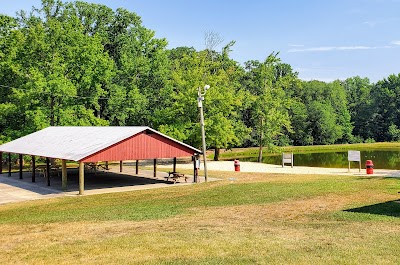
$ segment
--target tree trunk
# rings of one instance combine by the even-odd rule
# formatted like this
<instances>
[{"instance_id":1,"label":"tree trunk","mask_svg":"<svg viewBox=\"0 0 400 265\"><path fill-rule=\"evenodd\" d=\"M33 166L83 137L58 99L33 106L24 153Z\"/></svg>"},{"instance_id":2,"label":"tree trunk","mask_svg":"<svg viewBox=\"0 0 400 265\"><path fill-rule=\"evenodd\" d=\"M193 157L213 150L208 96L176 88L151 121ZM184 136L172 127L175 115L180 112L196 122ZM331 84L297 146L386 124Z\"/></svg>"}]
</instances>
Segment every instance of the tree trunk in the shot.
<instances>
[{"instance_id":1,"label":"tree trunk","mask_svg":"<svg viewBox=\"0 0 400 265\"><path fill-rule=\"evenodd\" d=\"M219 161L220 152L220 148L215 148L214 161Z\"/></svg>"},{"instance_id":2,"label":"tree trunk","mask_svg":"<svg viewBox=\"0 0 400 265\"><path fill-rule=\"evenodd\" d=\"M264 121L263 118L261 118L260 135L259 149L258 162L260 163L262 162L262 158L263 154L262 155L263 143L263 125Z\"/></svg>"},{"instance_id":3,"label":"tree trunk","mask_svg":"<svg viewBox=\"0 0 400 265\"><path fill-rule=\"evenodd\" d=\"M55 125L55 116L54 112L55 102L55 98L52 94L50 97L50 125L53 126Z\"/></svg>"}]
</instances>

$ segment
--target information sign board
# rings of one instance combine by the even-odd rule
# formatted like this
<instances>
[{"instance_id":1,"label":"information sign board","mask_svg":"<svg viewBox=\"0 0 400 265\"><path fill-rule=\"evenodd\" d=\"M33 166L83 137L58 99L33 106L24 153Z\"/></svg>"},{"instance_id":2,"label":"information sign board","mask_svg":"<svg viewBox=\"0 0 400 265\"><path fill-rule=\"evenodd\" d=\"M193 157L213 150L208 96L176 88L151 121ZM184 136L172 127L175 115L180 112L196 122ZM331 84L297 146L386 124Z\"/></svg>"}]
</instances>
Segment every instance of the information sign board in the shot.
<instances>
[{"instance_id":1,"label":"information sign board","mask_svg":"<svg viewBox=\"0 0 400 265\"><path fill-rule=\"evenodd\" d=\"M348 151L348 161L352 161L361 162L361 158L360 151Z\"/></svg>"},{"instance_id":2,"label":"information sign board","mask_svg":"<svg viewBox=\"0 0 400 265\"><path fill-rule=\"evenodd\" d=\"M349 151L348 152L348 172L350 172L350 162L355 161L355 162L359 162L359 172L361 172L361 156L360 151L357 151L351 150Z\"/></svg>"}]
</instances>

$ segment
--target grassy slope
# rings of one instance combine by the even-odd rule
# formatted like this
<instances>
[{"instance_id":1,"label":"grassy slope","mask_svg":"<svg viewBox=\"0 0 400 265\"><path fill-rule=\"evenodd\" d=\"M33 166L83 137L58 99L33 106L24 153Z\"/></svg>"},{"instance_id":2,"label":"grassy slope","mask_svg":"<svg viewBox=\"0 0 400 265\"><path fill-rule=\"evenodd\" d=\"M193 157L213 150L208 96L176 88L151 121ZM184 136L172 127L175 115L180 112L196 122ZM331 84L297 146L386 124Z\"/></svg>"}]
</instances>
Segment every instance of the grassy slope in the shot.
<instances>
[{"instance_id":1,"label":"grassy slope","mask_svg":"<svg viewBox=\"0 0 400 265\"><path fill-rule=\"evenodd\" d=\"M391 178L372 178L341 176L303 176L236 173L213 172L211 177L220 177L222 181L170 188L70 198L62 198L5 205L0 206L0 263L55 264L87 263L140 264L246 264L287 263L297 264L322 263L326 264L383 263L396 263L400 258L400 204L392 201L398 199L399 180Z\"/></svg>"},{"instance_id":2,"label":"grassy slope","mask_svg":"<svg viewBox=\"0 0 400 265\"><path fill-rule=\"evenodd\" d=\"M274 155L279 154L282 152L307 153L310 152L336 152L352 150L358 150L362 151L369 150L400 149L400 143L396 142L386 142L382 143L371 143L349 144L325 145L303 146L290 146L278 148L278 150L274 152L270 152L265 147L263 150L263 155ZM254 147L250 148L235 148L231 150L227 150L219 155L221 159L227 159L231 160L236 158L245 157L257 156L259 151L258 147ZM213 158L213 154L208 157Z\"/></svg>"}]
</instances>

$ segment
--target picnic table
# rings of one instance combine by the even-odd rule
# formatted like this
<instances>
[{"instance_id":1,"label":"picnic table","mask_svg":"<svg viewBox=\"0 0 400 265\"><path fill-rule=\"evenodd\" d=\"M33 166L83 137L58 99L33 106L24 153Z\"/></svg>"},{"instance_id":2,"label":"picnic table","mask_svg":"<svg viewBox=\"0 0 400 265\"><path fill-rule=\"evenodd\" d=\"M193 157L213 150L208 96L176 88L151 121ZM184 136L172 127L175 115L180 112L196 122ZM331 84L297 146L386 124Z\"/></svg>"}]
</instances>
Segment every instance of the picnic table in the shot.
<instances>
[{"instance_id":1,"label":"picnic table","mask_svg":"<svg viewBox=\"0 0 400 265\"><path fill-rule=\"evenodd\" d=\"M168 176L164 178L168 179L167 180L167 182L170 178L171 179L176 183L178 179L182 178L187 182L188 177L181 173L177 172L168 172Z\"/></svg>"},{"instance_id":2,"label":"picnic table","mask_svg":"<svg viewBox=\"0 0 400 265\"><path fill-rule=\"evenodd\" d=\"M109 169L104 165L97 163L87 163L86 165L85 163L85 167L90 171L93 172L97 173L96 172L100 170L101 171L105 171Z\"/></svg>"},{"instance_id":3,"label":"picnic table","mask_svg":"<svg viewBox=\"0 0 400 265\"><path fill-rule=\"evenodd\" d=\"M39 172L39 175L43 175L45 178L47 170L47 165L38 165L34 168ZM59 175L61 171L61 166L57 165L50 165L50 174L49 174L51 177L51 173L54 172L59 176Z\"/></svg>"}]
</instances>

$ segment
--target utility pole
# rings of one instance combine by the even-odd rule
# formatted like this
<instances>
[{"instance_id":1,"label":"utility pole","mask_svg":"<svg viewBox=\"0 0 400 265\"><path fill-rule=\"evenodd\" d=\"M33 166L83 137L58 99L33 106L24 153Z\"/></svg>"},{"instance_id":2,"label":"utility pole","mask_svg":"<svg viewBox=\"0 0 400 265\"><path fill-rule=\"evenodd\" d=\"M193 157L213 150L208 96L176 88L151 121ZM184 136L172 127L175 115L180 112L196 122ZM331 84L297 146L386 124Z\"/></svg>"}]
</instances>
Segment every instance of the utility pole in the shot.
<instances>
[{"instance_id":1,"label":"utility pole","mask_svg":"<svg viewBox=\"0 0 400 265\"><path fill-rule=\"evenodd\" d=\"M206 154L206 145L205 136L204 121L203 106L202 102L206 93L206 92L210 87L209 85L205 85L204 88L204 93L202 93L201 88L202 87L198 87L198 106L200 114L200 122L202 138L202 148L204 164L204 172L205 182L207 182L207 173Z\"/></svg>"}]
</instances>

